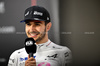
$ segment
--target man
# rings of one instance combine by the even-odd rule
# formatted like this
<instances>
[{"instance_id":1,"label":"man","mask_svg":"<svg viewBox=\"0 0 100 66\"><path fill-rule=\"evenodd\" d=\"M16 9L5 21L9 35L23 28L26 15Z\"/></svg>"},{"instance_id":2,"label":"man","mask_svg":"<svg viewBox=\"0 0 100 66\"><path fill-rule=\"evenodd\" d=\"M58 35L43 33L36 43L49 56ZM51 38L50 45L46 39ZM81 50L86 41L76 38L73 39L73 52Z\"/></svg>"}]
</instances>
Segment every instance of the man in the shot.
<instances>
[{"instance_id":1,"label":"man","mask_svg":"<svg viewBox=\"0 0 100 66\"><path fill-rule=\"evenodd\" d=\"M24 15L25 19L20 22L25 22L25 29L26 33L29 38L33 38L36 42L37 49L35 55L34 53L34 57L28 57L30 56L26 53L25 48L23 48L15 51L15 53L14 51L10 57L9 61L8 66L64 66L70 62L71 58L71 52L67 47L61 46L58 45L54 43L48 39L48 32L50 29L52 24L51 24L50 20L50 16L48 12L45 8L38 6L34 6L30 7L25 10L25 14Z\"/></svg>"}]
</instances>

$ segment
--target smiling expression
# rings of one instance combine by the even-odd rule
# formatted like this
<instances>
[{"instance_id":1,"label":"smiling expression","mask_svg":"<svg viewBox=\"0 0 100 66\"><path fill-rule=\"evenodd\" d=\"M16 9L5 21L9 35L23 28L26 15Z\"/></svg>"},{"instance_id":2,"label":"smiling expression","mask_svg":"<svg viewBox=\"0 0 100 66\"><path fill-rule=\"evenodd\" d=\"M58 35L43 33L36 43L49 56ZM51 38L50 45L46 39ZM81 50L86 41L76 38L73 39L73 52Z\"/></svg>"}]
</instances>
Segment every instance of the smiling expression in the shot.
<instances>
[{"instance_id":1,"label":"smiling expression","mask_svg":"<svg viewBox=\"0 0 100 66\"><path fill-rule=\"evenodd\" d=\"M37 42L40 41L45 37L46 33L46 29L45 22L43 21L29 21L27 22L26 23L26 30L25 28L26 33L29 38L31 37L32 38Z\"/></svg>"}]
</instances>

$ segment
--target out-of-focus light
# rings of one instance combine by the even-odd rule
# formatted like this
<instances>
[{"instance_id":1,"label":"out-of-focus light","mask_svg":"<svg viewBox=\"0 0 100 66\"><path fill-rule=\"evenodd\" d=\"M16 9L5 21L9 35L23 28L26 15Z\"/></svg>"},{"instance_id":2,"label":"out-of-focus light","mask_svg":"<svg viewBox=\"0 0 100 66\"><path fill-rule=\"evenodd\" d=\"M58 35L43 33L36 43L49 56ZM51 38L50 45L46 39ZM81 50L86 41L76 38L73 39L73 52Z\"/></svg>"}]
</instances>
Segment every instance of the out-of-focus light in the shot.
<instances>
[{"instance_id":1,"label":"out-of-focus light","mask_svg":"<svg viewBox=\"0 0 100 66\"><path fill-rule=\"evenodd\" d=\"M15 27L13 26L4 26L0 27L0 35L1 33L3 34L7 33L5 34L10 33L14 33L15 31Z\"/></svg>"},{"instance_id":2,"label":"out-of-focus light","mask_svg":"<svg viewBox=\"0 0 100 66\"><path fill-rule=\"evenodd\" d=\"M0 58L0 62L6 62L6 59L4 58Z\"/></svg>"},{"instance_id":3,"label":"out-of-focus light","mask_svg":"<svg viewBox=\"0 0 100 66\"><path fill-rule=\"evenodd\" d=\"M1 1L0 4L0 13L4 13L5 11L5 3Z\"/></svg>"}]
</instances>

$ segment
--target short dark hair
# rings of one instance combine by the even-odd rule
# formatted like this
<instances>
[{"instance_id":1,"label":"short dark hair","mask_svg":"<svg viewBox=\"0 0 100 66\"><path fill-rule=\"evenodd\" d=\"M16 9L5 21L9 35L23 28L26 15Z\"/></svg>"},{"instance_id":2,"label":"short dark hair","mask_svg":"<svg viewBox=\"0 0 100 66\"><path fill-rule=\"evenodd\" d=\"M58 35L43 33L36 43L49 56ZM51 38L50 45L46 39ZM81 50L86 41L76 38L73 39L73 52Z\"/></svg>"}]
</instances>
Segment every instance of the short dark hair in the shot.
<instances>
[{"instance_id":1,"label":"short dark hair","mask_svg":"<svg viewBox=\"0 0 100 66\"><path fill-rule=\"evenodd\" d=\"M50 22L46 22L45 20L45 26Z\"/></svg>"}]
</instances>

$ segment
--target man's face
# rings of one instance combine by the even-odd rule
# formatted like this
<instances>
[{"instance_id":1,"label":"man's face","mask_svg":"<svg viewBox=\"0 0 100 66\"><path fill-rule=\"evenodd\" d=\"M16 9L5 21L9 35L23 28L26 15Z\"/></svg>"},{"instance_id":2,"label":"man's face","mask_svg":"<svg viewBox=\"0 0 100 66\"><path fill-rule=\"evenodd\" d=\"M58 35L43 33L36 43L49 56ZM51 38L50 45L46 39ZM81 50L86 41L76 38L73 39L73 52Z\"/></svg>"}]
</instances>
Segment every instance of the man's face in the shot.
<instances>
[{"instance_id":1,"label":"man's face","mask_svg":"<svg viewBox=\"0 0 100 66\"><path fill-rule=\"evenodd\" d=\"M28 37L30 38L31 37L32 38L37 42L41 40L45 37L46 33L45 35L46 31L45 22L43 21L28 21L30 22L26 22L26 26L25 30Z\"/></svg>"}]
</instances>

